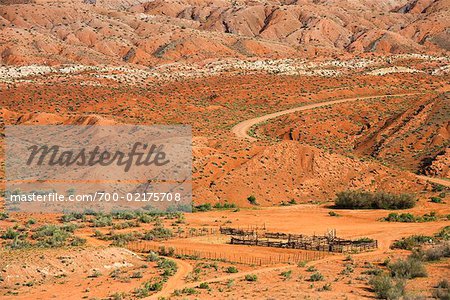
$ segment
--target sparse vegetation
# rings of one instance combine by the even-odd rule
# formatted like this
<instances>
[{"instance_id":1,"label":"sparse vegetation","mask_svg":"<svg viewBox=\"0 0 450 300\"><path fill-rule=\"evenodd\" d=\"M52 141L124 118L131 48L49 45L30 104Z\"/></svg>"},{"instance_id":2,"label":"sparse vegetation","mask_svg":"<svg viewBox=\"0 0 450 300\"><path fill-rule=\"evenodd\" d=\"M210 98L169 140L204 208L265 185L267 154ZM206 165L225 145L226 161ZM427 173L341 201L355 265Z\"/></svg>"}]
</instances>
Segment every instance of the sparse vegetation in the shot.
<instances>
[{"instance_id":1,"label":"sparse vegetation","mask_svg":"<svg viewBox=\"0 0 450 300\"><path fill-rule=\"evenodd\" d=\"M405 213L399 214L395 213L391 213L386 217L382 220L392 222L410 222L408 223L417 222L429 222L438 220L438 216L435 212L432 212L425 214L422 216L416 216L410 213Z\"/></svg>"},{"instance_id":2,"label":"sparse vegetation","mask_svg":"<svg viewBox=\"0 0 450 300\"><path fill-rule=\"evenodd\" d=\"M399 260L396 262L389 265L388 267L391 273L392 277L408 279L412 279L418 277L426 277L427 273L422 261L413 257L409 257L404 260Z\"/></svg>"},{"instance_id":3,"label":"sparse vegetation","mask_svg":"<svg viewBox=\"0 0 450 300\"><path fill-rule=\"evenodd\" d=\"M383 273L373 277L369 282L373 290L379 299L387 299L391 300L398 299L404 294L405 288L405 281L397 278L393 278L387 274Z\"/></svg>"},{"instance_id":4,"label":"sparse vegetation","mask_svg":"<svg viewBox=\"0 0 450 300\"><path fill-rule=\"evenodd\" d=\"M324 280L324 277L320 272L316 272L314 273L310 276L309 281L313 282L317 281L321 281Z\"/></svg>"},{"instance_id":5,"label":"sparse vegetation","mask_svg":"<svg viewBox=\"0 0 450 300\"><path fill-rule=\"evenodd\" d=\"M258 205L257 200L256 202L256 197L254 195L250 195L247 199L250 204L253 205Z\"/></svg>"},{"instance_id":6,"label":"sparse vegetation","mask_svg":"<svg viewBox=\"0 0 450 300\"><path fill-rule=\"evenodd\" d=\"M226 270L227 273L238 273L238 269L234 266L229 266Z\"/></svg>"},{"instance_id":7,"label":"sparse vegetation","mask_svg":"<svg viewBox=\"0 0 450 300\"><path fill-rule=\"evenodd\" d=\"M395 195L383 192L377 192L375 193L363 191L345 191L337 194L337 197L335 201L335 205L337 208L350 209L405 209L414 207L416 203L416 199L412 195L406 194Z\"/></svg>"},{"instance_id":8,"label":"sparse vegetation","mask_svg":"<svg viewBox=\"0 0 450 300\"><path fill-rule=\"evenodd\" d=\"M253 274L248 274L246 275L245 276L245 280L248 281L253 282L257 281L258 278L257 275Z\"/></svg>"}]
</instances>

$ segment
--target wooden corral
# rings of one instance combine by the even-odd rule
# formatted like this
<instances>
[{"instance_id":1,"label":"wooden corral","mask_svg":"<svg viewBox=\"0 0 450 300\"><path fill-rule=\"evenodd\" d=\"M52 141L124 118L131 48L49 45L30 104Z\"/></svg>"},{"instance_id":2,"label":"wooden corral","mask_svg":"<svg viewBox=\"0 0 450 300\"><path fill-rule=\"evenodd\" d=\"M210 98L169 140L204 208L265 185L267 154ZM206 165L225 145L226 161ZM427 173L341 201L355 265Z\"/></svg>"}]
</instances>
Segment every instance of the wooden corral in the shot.
<instances>
[{"instance_id":1,"label":"wooden corral","mask_svg":"<svg viewBox=\"0 0 450 300\"><path fill-rule=\"evenodd\" d=\"M220 228L220 232L223 234L231 235L230 243L238 245L246 245L283 248L308 250L332 252L344 253L349 252L361 252L370 250L378 247L377 241L369 239L351 240L338 238L334 230L324 235L315 235L311 236L300 234L294 234L275 232L260 232L256 230L245 230L229 228Z\"/></svg>"},{"instance_id":2,"label":"wooden corral","mask_svg":"<svg viewBox=\"0 0 450 300\"><path fill-rule=\"evenodd\" d=\"M182 258L218 260L222 261L253 265L276 265L288 263L294 264L317 260L327 257L328 253L317 251L294 251L291 249L280 250L276 252L272 252L268 251L263 248L255 247L251 253L244 251L230 251L230 247L234 247L231 245L224 245L220 248L212 247L211 251L202 249L193 249L177 245L173 246L161 243L148 241L135 241L127 244L126 247L133 252L142 253L148 253L151 251L163 255L167 255Z\"/></svg>"}]
</instances>

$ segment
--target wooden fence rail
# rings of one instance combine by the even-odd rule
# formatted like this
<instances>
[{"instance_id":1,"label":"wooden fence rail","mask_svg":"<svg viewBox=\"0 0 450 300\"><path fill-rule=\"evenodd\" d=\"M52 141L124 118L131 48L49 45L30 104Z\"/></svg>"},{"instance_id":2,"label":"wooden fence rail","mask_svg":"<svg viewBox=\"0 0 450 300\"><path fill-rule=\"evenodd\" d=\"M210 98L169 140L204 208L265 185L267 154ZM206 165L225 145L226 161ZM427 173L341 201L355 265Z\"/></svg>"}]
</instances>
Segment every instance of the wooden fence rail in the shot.
<instances>
[{"instance_id":1,"label":"wooden fence rail","mask_svg":"<svg viewBox=\"0 0 450 300\"><path fill-rule=\"evenodd\" d=\"M288 263L295 263L293 264L321 259L327 256L326 252L312 251L299 251L296 253L275 253L271 254L265 253L260 256L243 253L233 253L217 251L208 251L196 250L180 247L172 247L153 243L146 241L136 241L128 243L126 247L133 252L144 253L148 253L152 251L158 253L159 253L164 246L166 253L171 247L170 251L174 255L182 257L192 257L206 259L217 260L252 265L270 265Z\"/></svg>"}]
</instances>

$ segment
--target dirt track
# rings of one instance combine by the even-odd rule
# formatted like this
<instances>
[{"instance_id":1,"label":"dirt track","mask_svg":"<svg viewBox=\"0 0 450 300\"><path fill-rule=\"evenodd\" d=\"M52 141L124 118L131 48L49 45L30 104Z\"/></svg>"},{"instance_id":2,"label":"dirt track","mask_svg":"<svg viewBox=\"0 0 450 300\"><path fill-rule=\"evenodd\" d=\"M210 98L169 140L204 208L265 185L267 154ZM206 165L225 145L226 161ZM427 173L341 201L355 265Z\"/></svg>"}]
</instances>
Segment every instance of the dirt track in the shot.
<instances>
[{"instance_id":1,"label":"dirt track","mask_svg":"<svg viewBox=\"0 0 450 300\"><path fill-rule=\"evenodd\" d=\"M280 270L289 269L295 267L292 265L282 265L273 267L265 267L260 269L244 272L213 278L208 280L204 280L192 283L185 283L184 278L190 271L192 271L192 266L184 261L176 259L169 258L176 261L179 268L176 274L168 280L167 284L166 284L161 291L147 298L144 298L144 300L156 299L160 299L162 297L169 297L176 289L180 290L186 288L194 288L198 286L202 283L206 283L219 282L224 281L230 279L234 279L243 277L249 274L257 274L270 271L276 270ZM187 266L191 269L187 272Z\"/></svg>"},{"instance_id":2,"label":"dirt track","mask_svg":"<svg viewBox=\"0 0 450 300\"><path fill-rule=\"evenodd\" d=\"M161 297L165 297L170 296L172 292L176 289L180 289L180 287L185 285L185 281L184 279L193 269L192 265L187 262L180 259L176 259L171 257L168 259L175 261L177 264L178 269L175 275L168 279L168 280L164 285L163 289L157 293L151 296L143 299L160 299Z\"/></svg>"},{"instance_id":3,"label":"dirt track","mask_svg":"<svg viewBox=\"0 0 450 300\"><path fill-rule=\"evenodd\" d=\"M398 97L416 95L421 93L408 93L406 94L400 94L384 95L361 97L348 98L336 100L317 103L310 104L290 109L277 112L246 120L239 123L232 128L232 132L238 137L247 139L253 142L258 140L254 137L250 136L248 133L251 128L256 125L269 120L283 115L290 114L295 112L304 111L325 106L348 102L359 101L357 100L376 99L386 97ZM450 181L445 180L443 179L424 176L420 176L416 176L420 179L449 187L450 187Z\"/></svg>"},{"instance_id":4,"label":"dirt track","mask_svg":"<svg viewBox=\"0 0 450 300\"><path fill-rule=\"evenodd\" d=\"M310 104L290 109L277 112L246 120L239 123L232 128L232 132L238 137L247 139L251 141L256 141L257 139L249 135L248 132L253 126L266 121L286 114L290 114L295 112L308 110L325 106L354 101L370 99L376 99L386 97L396 97L416 95L421 93L409 93L407 94L403 94L383 95L373 96L348 98L336 100L317 103Z\"/></svg>"}]
</instances>

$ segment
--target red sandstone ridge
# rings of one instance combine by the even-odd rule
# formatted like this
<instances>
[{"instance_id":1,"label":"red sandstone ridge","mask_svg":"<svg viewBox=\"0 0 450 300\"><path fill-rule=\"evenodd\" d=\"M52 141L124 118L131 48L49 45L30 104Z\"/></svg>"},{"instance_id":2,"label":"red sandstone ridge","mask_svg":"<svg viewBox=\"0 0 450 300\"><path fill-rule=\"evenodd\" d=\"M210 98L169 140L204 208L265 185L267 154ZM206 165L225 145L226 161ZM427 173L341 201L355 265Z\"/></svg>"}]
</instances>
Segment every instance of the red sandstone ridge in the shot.
<instances>
[{"instance_id":1,"label":"red sandstone ridge","mask_svg":"<svg viewBox=\"0 0 450 300\"><path fill-rule=\"evenodd\" d=\"M205 196L210 201L226 201L243 205L249 205L247 197L254 195L260 205L267 206L276 205L282 202L287 202L293 199L299 201L325 199L332 199L338 191L349 189L384 190L393 192L403 189L410 191L418 191L423 188L412 174L391 169L375 162L362 162L336 154L328 153L317 148L290 141L285 141L276 145L266 147L247 162L235 168L209 188L200 188L194 193L199 201L206 201Z\"/></svg>"},{"instance_id":2,"label":"red sandstone ridge","mask_svg":"<svg viewBox=\"0 0 450 300\"><path fill-rule=\"evenodd\" d=\"M289 1L236 1L210 0L206 1L184 0L179 1L169 0L144 1L140 0L90 1L75 0L57 1L2 1L0 5L0 25L2 29L0 49L2 63L15 65L76 63L89 64L117 64L130 63L144 65L152 65L176 61L199 61L211 58L244 57L283 58L339 55L345 53L375 52L380 53L445 52L449 50L449 0L397 0L384 3L372 0L320 1L305 0Z\"/></svg>"}]
</instances>

